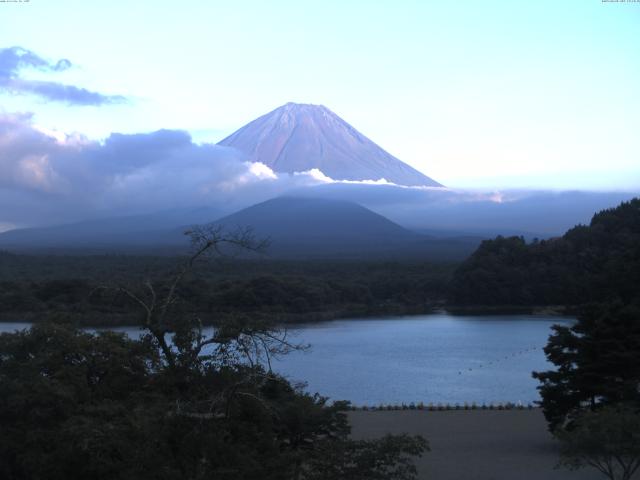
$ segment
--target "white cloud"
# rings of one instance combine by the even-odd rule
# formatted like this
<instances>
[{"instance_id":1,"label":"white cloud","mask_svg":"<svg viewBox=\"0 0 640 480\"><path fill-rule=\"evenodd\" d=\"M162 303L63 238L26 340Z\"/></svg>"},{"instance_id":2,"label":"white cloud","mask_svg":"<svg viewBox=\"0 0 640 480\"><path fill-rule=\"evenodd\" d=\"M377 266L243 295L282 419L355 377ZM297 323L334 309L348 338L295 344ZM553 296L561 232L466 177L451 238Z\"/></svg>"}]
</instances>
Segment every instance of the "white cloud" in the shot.
<instances>
[{"instance_id":1,"label":"white cloud","mask_svg":"<svg viewBox=\"0 0 640 480\"><path fill-rule=\"evenodd\" d=\"M325 175L319 168L314 168L309 170L300 172L294 172L292 176L304 176L314 180L320 183L331 184L369 185L376 185L391 186L405 189L420 190L430 190L443 191L450 190L446 187L422 186L411 186L401 185L391 182L384 178L359 180L337 180Z\"/></svg>"},{"instance_id":2,"label":"white cloud","mask_svg":"<svg viewBox=\"0 0 640 480\"><path fill-rule=\"evenodd\" d=\"M274 180L278 178L274 171L266 165L260 162L253 162L249 164L249 172L257 178L262 179L267 179Z\"/></svg>"}]
</instances>

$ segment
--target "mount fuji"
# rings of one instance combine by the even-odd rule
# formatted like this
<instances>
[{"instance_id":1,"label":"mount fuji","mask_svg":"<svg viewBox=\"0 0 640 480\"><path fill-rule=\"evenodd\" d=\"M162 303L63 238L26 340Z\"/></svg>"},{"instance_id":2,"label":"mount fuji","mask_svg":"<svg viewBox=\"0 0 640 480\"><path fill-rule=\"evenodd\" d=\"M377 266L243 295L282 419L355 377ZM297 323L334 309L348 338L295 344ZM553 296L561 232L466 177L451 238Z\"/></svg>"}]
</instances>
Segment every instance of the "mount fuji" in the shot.
<instances>
[{"instance_id":1,"label":"mount fuji","mask_svg":"<svg viewBox=\"0 0 640 480\"><path fill-rule=\"evenodd\" d=\"M335 180L360 181L379 181L383 179L391 183L404 186L420 186L441 187L442 185L388 153L323 105L288 103L254 120L219 142L219 145L235 148L248 156L250 161L263 163L276 172L294 173L318 169L325 175Z\"/></svg>"}]
</instances>

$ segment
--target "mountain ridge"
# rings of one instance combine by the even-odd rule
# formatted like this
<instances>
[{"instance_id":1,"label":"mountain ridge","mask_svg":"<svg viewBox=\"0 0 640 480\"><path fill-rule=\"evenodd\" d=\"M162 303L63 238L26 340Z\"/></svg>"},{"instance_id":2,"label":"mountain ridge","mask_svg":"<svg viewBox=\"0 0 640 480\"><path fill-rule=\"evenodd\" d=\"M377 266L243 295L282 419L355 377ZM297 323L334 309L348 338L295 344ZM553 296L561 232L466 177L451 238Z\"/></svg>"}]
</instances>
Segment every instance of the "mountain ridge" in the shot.
<instances>
[{"instance_id":1,"label":"mountain ridge","mask_svg":"<svg viewBox=\"0 0 640 480\"><path fill-rule=\"evenodd\" d=\"M266 256L276 259L401 259L460 260L472 253L482 239L469 237L443 238L421 234L401 226L382 215L354 202L344 200L308 197L282 196L249 206L224 217L214 217L216 211L204 209L162 221L162 214L101 219L49 227L14 230L0 234L0 249L12 252L93 254L122 253L161 255L183 254L188 251L189 242L183 233L197 224L220 226L231 233L237 228L251 228L257 238L268 238L272 241Z\"/></svg>"}]
</instances>

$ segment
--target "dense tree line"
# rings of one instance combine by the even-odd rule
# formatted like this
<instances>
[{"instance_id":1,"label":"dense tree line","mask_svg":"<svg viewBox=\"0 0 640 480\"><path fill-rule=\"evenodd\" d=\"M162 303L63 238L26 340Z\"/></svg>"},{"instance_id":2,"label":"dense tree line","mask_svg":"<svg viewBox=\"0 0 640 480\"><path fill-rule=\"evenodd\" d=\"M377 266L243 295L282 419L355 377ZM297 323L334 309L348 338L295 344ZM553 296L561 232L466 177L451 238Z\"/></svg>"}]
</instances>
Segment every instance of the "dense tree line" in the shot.
<instances>
[{"instance_id":1,"label":"dense tree line","mask_svg":"<svg viewBox=\"0 0 640 480\"><path fill-rule=\"evenodd\" d=\"M198 314L207 324L227 315L245 314L282 322L318 320L349 316L396 313L422 313L441 303L446 296L446 285L453 267L447 264L362 262L291 262L238 260L233 263L227 260L204 266L184 279L180 286L181 310ZM0 318L12 320L27 319L39 320L51 315L65 314L85 324L131 324L134 320L129 297L100 289L104 285L129 285L141 278L163 278L180 258L147 257L131 257L108 256L94 257L34 257L0 253Z\"/></svg>"},{"instance_id":2,"label":"dense tree line","mask_svg":"<svg viewBox=\"0 0 640 480\"><path fill-rule=\"evenodd\" d=\"M640 199L636 198L617 207L594 214L589 226L576 226L561 237L528 243L521 237L498 238L483 242L475 253L456 270L450 285L450 299L453 304L500 305L578 305L590 302L619 300L626 303L640 300Z\"/></svg>"}]
</instances>

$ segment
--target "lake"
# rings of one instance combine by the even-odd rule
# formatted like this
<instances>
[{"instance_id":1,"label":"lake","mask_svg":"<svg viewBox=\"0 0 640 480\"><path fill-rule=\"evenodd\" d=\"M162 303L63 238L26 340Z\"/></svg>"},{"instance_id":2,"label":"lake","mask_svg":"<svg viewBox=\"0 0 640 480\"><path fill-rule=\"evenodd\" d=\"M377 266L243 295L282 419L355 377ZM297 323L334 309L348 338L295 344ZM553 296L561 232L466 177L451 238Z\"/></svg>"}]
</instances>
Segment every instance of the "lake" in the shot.
<instances>
[{"instance_id":1,"label":"lake","mask_svg":"<svg viewBox=\"0 0 640 480\"><path fill-rule=\"evenodd\" d=\"M532 371L549 369L543 350L553 324L571 324L573 319L539 315L514 315L454 316L446 314L431 314L418 316L339 320L290 327L290 333L297 342L312 344L309 352L295 352L274 362L274 369L295 381L307 381L309 390L336 399L350 400L357 405L399 404L413 402L436 403L528 403L539 399L536 387L538 383L531 376ZM0 332L29 327L23 323L0 323ZM135 326L115 329L135 336L140 332Z\"/></svg>"}]
</instances>

